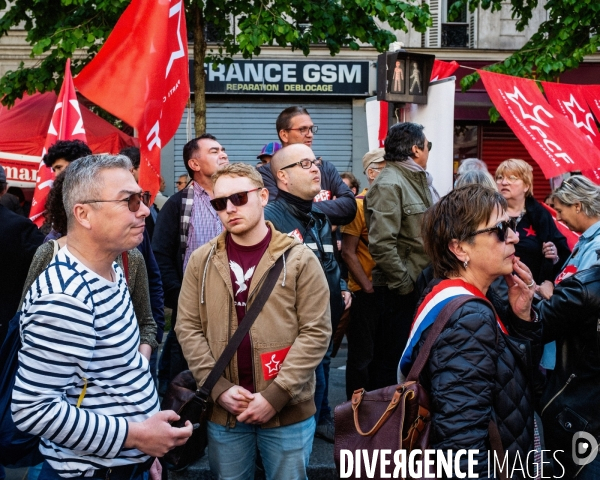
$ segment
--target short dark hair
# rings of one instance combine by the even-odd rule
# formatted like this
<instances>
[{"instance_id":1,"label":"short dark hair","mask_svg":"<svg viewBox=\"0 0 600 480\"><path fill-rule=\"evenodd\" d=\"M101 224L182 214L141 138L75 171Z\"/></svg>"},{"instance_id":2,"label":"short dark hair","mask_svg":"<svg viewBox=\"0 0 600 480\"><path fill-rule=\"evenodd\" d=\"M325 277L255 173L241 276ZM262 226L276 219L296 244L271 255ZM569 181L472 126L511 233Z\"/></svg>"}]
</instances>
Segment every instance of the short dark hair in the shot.
<instances>
[{"instance_id":1,"label":"short dark hair","mask_svg":"<svg viewBox=\"0 0 600 480\"><path fill-rule=\"evenodd\" d=\"M392 126L389 130L384 143L385 152L384 159L387 161L404 161L413 156L412 148L415 144L419 149L424 149L425 145L425 136L423 132L424 127L418 124L409 122L404 122Z\"/></svg>"},{"instance_id":2,"label":"short dark hair","mask_svg":"<svg viewBox=\"0 0 600 480\"><path fill-rule=\"evenodd\" d=\"M78 159L92 154L91 150L86 143L80 140L59 140L49 148L47 153L44 155L43 160L47 167L51 167L58 159L64 159L69 162L71 162Z\"/></svg>"},{"instance_id":3,"label":"short dark hair","mask_svg":"<svg viewBox=\"0 0 600 480\"><path fill-rule=\"evenodd\" d=\"M127 147L122 149L118 154L128 157L131 161L134 169L138 169L140 166L140 159L141 161L140 152L140 148L133 146Z\"/></svg>"},{"instance_id":4,"label":"short dark hair","mask_svg":"<svg viewBox=\"0 0 600 480\"><path fill-rule=\"evenodd\" d=\"M23 191L20 187L10 186L7 191L7 193L11 194L19 198L19 202L24 202L25 200L25 196Z\"/></svg>"},{"instance_id":5,"label":"short dark hair","mask_svg":"<svg viewBox=\"0 0 600 480\"><path fill-rule=\"evenodd\" d=\"M463 267L461 263L449 248L449 243L453 240L473 242L474 238L468 236L478 229L480 225L489 222L493 212L499 209L504 212L507 208L507 202L499 192L490 188L479 185L471 184L453 190L426 211L424 215L421 232L424 243L424 248L431 261L435 276L439 278L447 277L451 274L458 275Z\"/></svg>"},{"instance_id":6,"label":"short dark hair","mask_svg":"<svg viewBox=\"0 0 600 480\"><path fill-rule=\"evenodd\" d=\"M299 106L292 106L285 109L281 112L277 118L276 123L276 128L278 136L281 130L285 130L290 128L290 123L292 118L299 115L310 115L306 108ZM281 137L278 138L281 140Z\"/></svg>"},{"instance_id":7,"label":"short dark hair","mask_svg":"<svg viewBox=\"0 0 600 480\"><path fill-rule=\"evenodd\" d=\"M198 142L203 139L218 140L213 134L205 133L187 142L183 148L183 155L184 165L187 171L189 176L193 179L194 174L194 170L190 169L188 162L200 148Z\"/></svg>"}]
</instances>

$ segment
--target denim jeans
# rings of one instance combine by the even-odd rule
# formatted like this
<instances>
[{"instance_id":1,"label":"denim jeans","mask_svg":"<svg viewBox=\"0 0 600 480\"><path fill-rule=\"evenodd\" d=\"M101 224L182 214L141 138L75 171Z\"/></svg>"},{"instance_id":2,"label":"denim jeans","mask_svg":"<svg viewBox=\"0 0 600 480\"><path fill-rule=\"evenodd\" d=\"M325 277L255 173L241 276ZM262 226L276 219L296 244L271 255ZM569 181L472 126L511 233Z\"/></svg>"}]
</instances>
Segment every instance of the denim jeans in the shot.
<instances>
[{"instance_id":1,"label":"denim jeans","mask_svg":"<svg viewBox=\"0 0 600 480\"><path fill-rule=\"evenodd\" d=\"M310 456L316 424L314 417L310 418L298 423L281 427L263 428L257 425L249 425L238 422L234 428L225 427L212 422L208 422L208 455L211 472L221 480L233 479L237 480L254 479L256 454L257 446L261 456L267 480L307 480L307 468Z\"/></svg>"},{"instance_id":2,"label":"denim jeans","mask_svg":"<svg viewBox=\"0 0 600 480\"><path fill-rule=\"evenodd\" d=\"M44 461L42 468L39 475L38 480L64 480L64 477L60 476L49 464L47 461ZM113 474L109 475L111 480L149 480L149 471L139 472L134 471L132 475L126 478L122 476ZM81 476L69 477L71 479L83 480L95 477L84 477L83 475L79 475Z\"/></svg>"},{"instance_id":3,"label":"denim jeans","mask_svg":"<svg viewBox=\"0 0 600 480\"><path fill-rule=\"evenodd\" d=\"M576 476L577 480L596 480L600 479L600 456L599 456L589 464L583 467L582 471Z\"/></svg>"},{"instance_id":4,"label":"denim jeans","mask_svg":"<svg viewBox=\"0 0 600 480\"><path fill-rule=\"evenodd\" d=\"M327 351L323 359L317 368L316 373L315 404L317 410L316 411L315 417L317 424L331 417L331 409L329 405L328 398L329 374L330 372L331 356L333 349L333 336L332 338Z\"/></svg>"}]
</instances>

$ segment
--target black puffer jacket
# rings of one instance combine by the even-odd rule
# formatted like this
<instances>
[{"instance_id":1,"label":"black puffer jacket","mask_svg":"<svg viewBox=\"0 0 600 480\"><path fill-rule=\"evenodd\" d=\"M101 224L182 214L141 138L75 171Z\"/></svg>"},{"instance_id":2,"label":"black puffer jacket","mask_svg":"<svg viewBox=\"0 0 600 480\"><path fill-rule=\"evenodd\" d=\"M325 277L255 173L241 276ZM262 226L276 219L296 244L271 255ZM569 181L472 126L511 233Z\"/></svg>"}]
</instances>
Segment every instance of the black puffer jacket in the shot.
<instances>
[{"instance_id":1,"label":"black puffer jacket","mask_svg":"<svg viewBox=\"0 0 600 480\"><path fill-rule=\"evenodd\" d=\"M558 460L566 468L568 477L573 478L580 468L572 460L571 456L573 435L579 431L585 430L600 439L600 333L598 329L600 325L600 265L596 265L563 280L556 288L551 298L538 304L539 313L544 329L544 342L557 341L557 355L555 371L550 372L545 390L540 403L546 443L546 447L554 451L563 450L563 453L557 453ZM560 475L562 467L556 466L555 475Z\"/></svg>"},{"instance_id":2,"label":"black puffer jacket","mask_svg":"<svg viewBox=\"0 0 600 480\"><path fill-rule=\"evenodd\" d=\"M505 326L511 336L503 334L498 325L493 310L481 301L473 301L465 304L454 313L433 346L429 359L421 377L422 384L429 389L432 411L431 449L479 449L478 463L474 470L481 477L487 477L489 443L488 438L488 428L490 420L494 420L498 427L504 449L512 466L518 453L524 465L528 453L534 447L534 427L533 423L534 403L531 385L531 373L541 357L541 323L523 321L511 313ZM413 362L431 329L426 329L413 354ZM467 471L467 457L461 460L461 471ZM512 478L518 478L518 471Z\"/></svg>"}]
</instances>

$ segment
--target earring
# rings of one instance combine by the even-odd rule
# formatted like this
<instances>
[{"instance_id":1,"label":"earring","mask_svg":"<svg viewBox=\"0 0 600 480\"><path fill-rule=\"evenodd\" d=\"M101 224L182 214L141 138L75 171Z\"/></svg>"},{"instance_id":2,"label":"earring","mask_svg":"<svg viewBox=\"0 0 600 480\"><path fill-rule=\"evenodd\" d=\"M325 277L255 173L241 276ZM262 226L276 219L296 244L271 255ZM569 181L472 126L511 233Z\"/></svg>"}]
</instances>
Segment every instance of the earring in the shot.
<instances>
[{"instance_id":1,"label":"earring","mask_svg":"<svg viewBox=\"0 0 600 480\"><path fill-rule=\"evenodd\" d=\"M464 268L467 269L468 265L468 261L466 259L463 263Z\"/></svg>"}]
</instances>

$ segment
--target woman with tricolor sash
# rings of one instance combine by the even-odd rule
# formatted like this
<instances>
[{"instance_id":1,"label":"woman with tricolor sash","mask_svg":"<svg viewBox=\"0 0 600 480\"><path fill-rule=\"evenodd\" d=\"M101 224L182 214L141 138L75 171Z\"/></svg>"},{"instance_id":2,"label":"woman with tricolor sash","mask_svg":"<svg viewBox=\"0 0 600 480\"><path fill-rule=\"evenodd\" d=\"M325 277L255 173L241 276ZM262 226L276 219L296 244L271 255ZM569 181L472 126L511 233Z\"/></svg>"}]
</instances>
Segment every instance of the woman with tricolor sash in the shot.
<instances>
[{"instance_id":1,"label":"woman with tricolor sash","mask_svg":"<svg viewBox=\"0 0 600 480\"><path fill-rule=\"evenodd\" d=\"M495 423L510 467L509 477L519 478L522 471L511 471L515 461L524 465L534 463L534 451L540 438L534 425L534 402L531 378L541 356L541 326L531 306L535 285L531 272L514 254L518 237L508 215L506 200L497 191L478 185L468 185L452 191L426 212L422 227L425 249L431 260L435 278L427 288L412 325L410 336L399 366L400 381L407 375L439 312L451 300L460 294L474 297L455 311L434 344L428 361L421 375L421 381L430 393L432 419L431 448L456 451L462 449L479 450L474 470L480 478L488 476L489 422ZM490 285L498 276L504 276L508 286L508 306L502 321L485 297ZM535 466L529 465L529 472L533 475Z\"/></svg>"}]
</instances>

